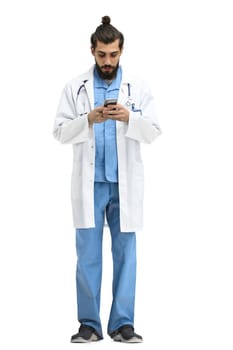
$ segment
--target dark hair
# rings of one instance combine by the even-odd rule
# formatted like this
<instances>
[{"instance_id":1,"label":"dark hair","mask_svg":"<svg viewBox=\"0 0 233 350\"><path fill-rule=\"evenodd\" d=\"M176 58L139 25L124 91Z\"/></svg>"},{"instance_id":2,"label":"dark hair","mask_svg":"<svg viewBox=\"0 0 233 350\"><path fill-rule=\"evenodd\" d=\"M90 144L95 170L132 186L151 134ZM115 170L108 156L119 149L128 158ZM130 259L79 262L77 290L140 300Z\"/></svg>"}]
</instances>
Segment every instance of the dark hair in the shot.
<instances>
[{"instance_id":1,"label":"dark hair","mask_svg":"<svg viewBox=\"0 0 233 350\"><path fill-rule=\"evenodd\" d=\"M106 16L102 17L102 24L97 27L95 32L92 34L90 39L91 43L91 47L95 49L97 45L97 41L103 42L104 44L108 44L113 42L118 39L119 39L119 48L122 49L124 41L124 37L123 34L110 24L111 20L109 16Z\"/></svg>"}]
</instances>

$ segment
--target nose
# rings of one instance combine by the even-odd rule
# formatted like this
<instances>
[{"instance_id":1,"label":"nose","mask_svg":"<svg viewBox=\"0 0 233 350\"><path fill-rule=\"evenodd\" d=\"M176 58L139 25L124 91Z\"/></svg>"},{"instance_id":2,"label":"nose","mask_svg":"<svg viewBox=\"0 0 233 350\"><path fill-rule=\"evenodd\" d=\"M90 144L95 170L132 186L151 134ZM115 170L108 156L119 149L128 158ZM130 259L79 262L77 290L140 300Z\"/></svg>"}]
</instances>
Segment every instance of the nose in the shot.
<instances>
[{"instance_id":1,"label":"nose","mask_svg":"<svg viewBox=\"0 0 233 350\"><path fill-rule=\"evenodd\" d=\"M104 64L107 65L111 65L111 56L109 55L110 56L106 55L105 57Z\"/></svg>"}]
</instances>

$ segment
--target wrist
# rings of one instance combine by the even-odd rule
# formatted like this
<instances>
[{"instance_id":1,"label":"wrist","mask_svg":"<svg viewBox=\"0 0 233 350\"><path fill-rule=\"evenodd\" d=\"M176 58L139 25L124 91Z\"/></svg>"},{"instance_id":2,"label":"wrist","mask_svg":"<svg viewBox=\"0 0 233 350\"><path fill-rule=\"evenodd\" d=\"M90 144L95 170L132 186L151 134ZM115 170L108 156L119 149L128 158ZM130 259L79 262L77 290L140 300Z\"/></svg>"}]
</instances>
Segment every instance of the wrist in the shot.
<instances>
[{"instance_id":1,"label":"wrist","mask_svg":"<svg viewBox=\"0 0 233 350\"><path fill-rule=\"evenodd\" d=\"M88 113L87 116L88 122L90 126L93 124L93 121L90 114L92 113Z\"/></svg>"}]
</instances>

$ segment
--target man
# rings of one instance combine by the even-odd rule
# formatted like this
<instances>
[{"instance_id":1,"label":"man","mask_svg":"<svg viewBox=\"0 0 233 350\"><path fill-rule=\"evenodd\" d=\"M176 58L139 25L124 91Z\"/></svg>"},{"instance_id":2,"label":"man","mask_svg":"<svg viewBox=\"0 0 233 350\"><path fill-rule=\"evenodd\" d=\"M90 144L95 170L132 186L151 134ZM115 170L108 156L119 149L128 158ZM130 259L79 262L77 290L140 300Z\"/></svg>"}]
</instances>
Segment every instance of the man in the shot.
<instances>
[{"instance_id":1,"label":"man","mask_svg":"<svg viewBox=\"0 0 233 350\"><path fill-rule=\"evenodd\" d=\"M72 183L72 202L74 225L76 229L77 269L76 277L77 285L77 295L78 319L81 324L78 333L72 336L71 342L76 343L96 341L103 338L100 316L100 301L102 266L102 247L103 231L105 218L110 229L112 245L113 267L112 304L108 324L108 333L114 341L134 343L142 342L142 337L134 332L134 315L136 272L136 242L135 231L142 229L143 175L143 167L140 152L140 143L151 143L161 132L156 117L153 97L145 83L129 76L119 63L123 48L124 39L123 34L110 24L110 18L106 16L102 18L102 23L91 36L91 52L95 60L94 66L86 73L70 81L65 87L61 97L55 121L54 137L62 143L72 144L74 153ZM118 103L113 102L105 106L105 99L116 99Z\"/></svg>"}]
</instances>

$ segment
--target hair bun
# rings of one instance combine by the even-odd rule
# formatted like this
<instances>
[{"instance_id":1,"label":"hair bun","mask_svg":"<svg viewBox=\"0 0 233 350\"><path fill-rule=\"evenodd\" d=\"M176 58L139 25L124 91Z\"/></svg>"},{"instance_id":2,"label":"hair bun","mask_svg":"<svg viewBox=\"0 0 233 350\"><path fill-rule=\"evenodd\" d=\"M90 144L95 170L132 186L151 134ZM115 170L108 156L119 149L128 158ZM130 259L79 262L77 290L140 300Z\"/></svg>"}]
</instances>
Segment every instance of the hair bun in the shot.
<instances>
[{"instance_id":1,"label":"hair bun","mask_svg":"<svg viewBox=\"0 0 233 350\"><path fill-rule=\"evenodd\" d=\"M106 16L102 17L102 24L105 25L109 25L111 21L110 17L109 16Z\"/></svg>"}]
</instances>

